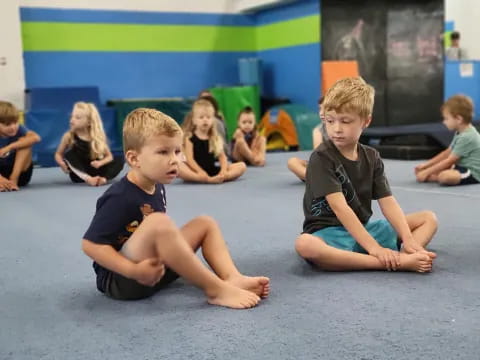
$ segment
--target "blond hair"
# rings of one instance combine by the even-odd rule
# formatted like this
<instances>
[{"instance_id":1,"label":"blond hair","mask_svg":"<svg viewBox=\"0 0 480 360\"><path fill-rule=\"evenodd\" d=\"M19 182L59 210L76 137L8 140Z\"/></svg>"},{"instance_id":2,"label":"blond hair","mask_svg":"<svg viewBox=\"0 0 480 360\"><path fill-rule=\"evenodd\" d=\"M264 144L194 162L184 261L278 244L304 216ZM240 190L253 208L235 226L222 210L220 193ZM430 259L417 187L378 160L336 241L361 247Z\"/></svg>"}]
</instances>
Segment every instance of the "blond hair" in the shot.
<instances>
[{"instance_id":1,"label":"blond hair","mask_svg":"<svg viewBox=\"0 0 480 360\"><path fill-rule=\"evenodd\" d=\"M210 107L215 111L214 106L208 100L204 99L198 99L193 103L192 107L192 111L186 116L184 121L182 125L184 132L184 142L192 136L195 129L195 125L193 120L196 109ZM214 116L214 122L208 132L209 144L209 152L214 154L215 156L219 156L223 150L223 142L222 138L218 135L217 128L216 119Z\"/></svg>"},{"instance_id":2,"label":"blond hair","mask_svg":"<svg viewBox=\"0 0 480 360\"><path fill-rule=\"evenodd\" d=\"M78 109L85 111L88 123L87 127L90 140L90 158L93 160L103 158L109 149L106 136L101 118L96 106L92 103L80 102L76 102L73 107L73 110ZM67 131L66 143L67 147L71 147L73 145L75 132L71 130Z\"/></svg>"},{"instance_id":3,"label":"blond hair","mask_svg":"<svg viewBox=\"0 0 480 360\"><path fill-rule=\"evenodd\" d=\"M0 123L4 124L8 124L19 121L19 113L17 109L12 103L4 101L0 101Z\"/></svg>"},{"instance_id":4,"label":"blond hair","mask_svg":"<svg viewBox=\"0 0 480 360\"><path fill-rule=\"evenodd\" d=\"M469 124L472 122L474 110L473 100L469 96L459 94L460 95L455 95L446 100L446 102L442 105L441 110L445 110L449 112L454 117L458 116L462 117L464 123Z\"/></svg>"},{"instance_id":5,"label":"blond hair","mask_svg":"<svg viewBox=\"0 0 480 360\"><path fill-rule=\"evenodd\" d=\"M169 116L155 109L143 108L138 108L128 114L123 125L123 146L125 154L129 150L133 150L140 151L150 137L161 135L172 137L178 134L182 135L182 130L176 121Z\"/></svg>"},{"instance_id":6,"label":"blond hair","mask_svg":"<svg viewBox=\"0 0 480 360\"><path fill-rule=\"evenodd\" d=\"M374 102L375 89L369 85L360 77L347 77L336 81L332 87L326 92L323 102L323 107L325 112L330 111L334 111L338 113L350 113L358 115L360 118L365 119L372 115Z\"/></svg>"}]
</instances>

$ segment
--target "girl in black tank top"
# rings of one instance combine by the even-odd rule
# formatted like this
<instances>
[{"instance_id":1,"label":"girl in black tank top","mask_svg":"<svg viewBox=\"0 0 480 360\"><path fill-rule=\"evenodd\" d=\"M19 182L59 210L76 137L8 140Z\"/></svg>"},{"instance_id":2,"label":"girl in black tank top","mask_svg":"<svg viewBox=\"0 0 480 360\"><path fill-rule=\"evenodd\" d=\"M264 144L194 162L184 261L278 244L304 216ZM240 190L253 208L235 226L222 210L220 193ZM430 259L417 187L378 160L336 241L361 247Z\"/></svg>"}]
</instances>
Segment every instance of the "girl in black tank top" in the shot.
<instances>
[{"instance_id":1,"label":"girl in black tank top","mask_svg":"<svg viewBox=\"0 0 480 360\"><path fill-rule=\"evenodd\" d=\"M180 164L179 171L179 177L186 181L206 183L222 183L226 181L230 181L238 178L246 171L246 165L242 162L229 164L224 150L222 138L218 135L215 124L214 109L211 103L204 99L198 99L194 104L191 112L186 118L183 124L184 134L184 150L186 161Z\"/></svg>"},{"instance_id":2,"label":"girl in black tank top","mask_svg":"<svg viewBox=\"0 0 480 360\"><path fill-rule=\"evenodd\" d=\"M55 154L55 159L64 172L68 173L73 183L85 182L93 186L105 185L109 179L110 180L117 176L122 169L124 164L123 157L113 157L107 143L106 137L100 117L94 104L89 103L77 102L74 106L70 122L70 130L64 134Z\"/></svg>"}]
</instances>

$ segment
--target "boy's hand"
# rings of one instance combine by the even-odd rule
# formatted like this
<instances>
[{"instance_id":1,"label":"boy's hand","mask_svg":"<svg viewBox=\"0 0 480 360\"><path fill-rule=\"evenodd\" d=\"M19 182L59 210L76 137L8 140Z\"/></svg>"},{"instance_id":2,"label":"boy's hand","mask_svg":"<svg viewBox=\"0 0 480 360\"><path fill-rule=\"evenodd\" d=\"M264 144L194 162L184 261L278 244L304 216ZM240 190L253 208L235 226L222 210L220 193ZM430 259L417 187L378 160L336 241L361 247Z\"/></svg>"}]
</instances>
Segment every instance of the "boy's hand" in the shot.
<instances>
[{"instance_id":1,"label":"boy's hand","mask_svg":"<svg viewBox=\"0 0 480 360\"><path fill-rule=\"evenodd\" d=\"M426 171L428 170L422 170L417 173L416 172L416 177L418 182L425 182L430 174Z\"/></svg>"},{"instance_id":2,"label":"boy's hand","mask_svg":"<svg viewBox=\"0 0 480 360\"><path fill-rule=\"evenodd\" d=\"M134 280L145 286L153 286L159 282L165 273L165 268L164 264L157 259L153 258L149 258L140 262L136 264L133 276Z\"/></svg>"},{"instance_id":3,"label":"boy's hand","mask_svg":"<svg viewBox=\"0 0 480 360\"><path fill-rule=\"evenodd\" d=\"M417 165L414 170L416 175L417 173L418 175L418 172L427 168L426 163L422 163L422 164Z\"/></svg>"},{"instance_id":4,"label":"boy's hand","mask_svg":"<svg viewBox=\"0 0 480 360\"><path fill-rule=\"evenodd\" d=\"M8 145L2 148L0 148L0 158L6 157L11 150Z\"/></svg>"},{"instance_id":5,"label":"boy's hand","mask_svg":"<svg viewBox=\"0 0 480 360\"><path fill-rule=\"evenodd\" d=\"M394 272L400 265L400 257L398 252L387 248L384 248L380 247L372 252L370 255L375 256L386 268L389 271L393 270Z\"/></svg>"}]
</instances>

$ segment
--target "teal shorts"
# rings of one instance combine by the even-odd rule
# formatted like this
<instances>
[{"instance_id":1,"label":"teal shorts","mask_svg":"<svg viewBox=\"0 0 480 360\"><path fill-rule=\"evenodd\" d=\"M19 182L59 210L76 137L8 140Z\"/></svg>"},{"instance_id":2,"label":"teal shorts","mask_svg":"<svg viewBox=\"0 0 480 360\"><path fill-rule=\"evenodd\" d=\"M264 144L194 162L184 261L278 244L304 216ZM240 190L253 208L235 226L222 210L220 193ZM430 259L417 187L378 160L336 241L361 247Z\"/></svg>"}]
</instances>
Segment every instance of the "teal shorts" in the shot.
<instances>
[{"instance_id":1,"label":"teal shorts","mask_svg":"<svg viewBox=\"0 0 480 360\"><path fill-rule=\"evenodd\" d=\"M320 237L329 245L338 249L361 253L367 253L356 241L343 226L332 226L317 231L311 234ZM400 242L395 231L388 221L383 219L384 220L373 220L364 225L369 234L378 242L380 246L397 251L400 249Z\"/></svg>"}]
</instances>

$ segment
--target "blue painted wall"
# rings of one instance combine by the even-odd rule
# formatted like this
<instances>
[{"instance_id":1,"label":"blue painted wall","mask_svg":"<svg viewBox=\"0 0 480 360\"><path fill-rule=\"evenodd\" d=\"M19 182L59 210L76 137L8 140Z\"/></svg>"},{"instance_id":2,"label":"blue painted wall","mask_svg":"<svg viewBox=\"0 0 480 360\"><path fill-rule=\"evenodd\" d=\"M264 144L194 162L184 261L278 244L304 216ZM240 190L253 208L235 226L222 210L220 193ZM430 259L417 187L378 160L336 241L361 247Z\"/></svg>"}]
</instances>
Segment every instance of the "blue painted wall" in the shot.
<instances>
[{"instance_id":1,"label":"blue painted wall","mask_svg":"<svg viewBox=\"0 0 480 360\"><path fill-rule=\"evenodd\" d=\"M313 44L295 46L278 49L259 51L258 55L262 62L264 74L264 95L270 97L286 97L290 98L292 102L306 105L316 112L318 106L317 103L320 96L321 82L321 43ZM256 15L256 21L258 25L268 24L290 20L306 16L320 14L320 1L316 0L305 0L300 2L261 12ZM320 22L317 29L320 33Z\"/></svg>"}]
</instances>

